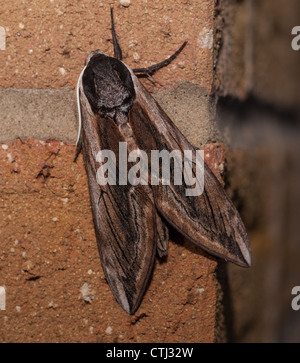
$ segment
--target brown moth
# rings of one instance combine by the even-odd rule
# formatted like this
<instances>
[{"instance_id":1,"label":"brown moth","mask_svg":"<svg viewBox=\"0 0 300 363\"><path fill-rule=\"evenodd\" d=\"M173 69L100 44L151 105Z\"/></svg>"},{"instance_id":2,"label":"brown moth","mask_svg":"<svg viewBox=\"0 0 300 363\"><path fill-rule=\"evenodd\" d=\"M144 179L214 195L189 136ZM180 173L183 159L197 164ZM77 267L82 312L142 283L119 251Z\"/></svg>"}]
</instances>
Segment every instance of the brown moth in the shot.
<instances>
[{"instance_id":1,"label":"brown moth","mask_svg":"<svg viewBox=\"0 0 300 363\"><path fill-rule=\"evenodd\" d=\"M161 257L167 255L169 236L166 221L184 236L207 252L243 267L249 267L251 263L251 253L246 230L238 212L218 181L206 164L204 164L204 189L202 194L197 196L187 196L185 187L176 183L152 185L151 182L133 186L128 183L106 184L99 183L98 171L105 160L98 157L101 150L112 150L116 156L113 162L116 172L124 168L123 162L131 151L136 151L138 155L143 151L151 159L151 150L177 150L183 155L185 150L196 151L139 81L135 73L149 75L172 61L181 51L186 43L171 57L149 68L132 69L122 61L122 53L117 41L114 27L113 14L111 10L112 32L114 44L114 58L110 57L99 50L90 53L78 81L77 93L79 105L80 128L76 158L82 149L88 179L95 231L103 269L108 283L116 299L128 314L134 314L140 304L151 274L156 253ZM127 149L124 156L119 148L120 143L126 143ZM192 172L196 173L196 164L192 163ZM170 166L174 173L174 163ZM129 166L135 165L129 161Z\"/></svg>"}]
</instances>

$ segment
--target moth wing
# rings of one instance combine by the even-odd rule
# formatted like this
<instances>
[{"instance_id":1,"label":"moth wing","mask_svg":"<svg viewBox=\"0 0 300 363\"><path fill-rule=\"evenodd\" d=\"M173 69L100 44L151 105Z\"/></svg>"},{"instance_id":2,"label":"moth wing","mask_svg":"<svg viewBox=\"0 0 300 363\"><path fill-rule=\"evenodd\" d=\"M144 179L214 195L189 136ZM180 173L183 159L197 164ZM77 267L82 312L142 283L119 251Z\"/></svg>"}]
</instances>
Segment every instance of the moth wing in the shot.
<instances>
[{"instance_id":1,"label":"moth wing","mask_svg":"<svg viewBox=\"0 0 300 363\"><path fill-rule=\"evenodd\" d=\"M238 212L221 185L205 163L204 172L204 192L199 196L186 196L184 186L171 185L167 186L162 185L152 186L155 203L160 214L176 229L194 243L210 253L223 258L243 267L249 267L251 263L251 253L247 233ZM197 151L185 138L153 98L140 83L136 76L132 74L137 97L130 113L130 121L138 146L146 152L150 160L151 150L167 150L171 152L179 149L183 156L183 150ZM195 163L193 169L195 173Z\"/></svg>"},{"instance_id":2,"label":"moth wing","mask_svg":"<svg viewBox=\"0 0 300 363\"><path fill-rule=\"evenodd\" d=\"M123 140L118 128L113 121L94 115L89 107L88 101L81 92L82 114L82 145L89 186L96 236L103 269L108 283L116 299L127 313L133 314L137 309L141 301L153 268L156 246L156 209L142 187L105 185L100 187L97 181L97 171L100 165L97 161L97 155L100 150L113 150L116 156L116 166L118 170L119 144Z\"/></svg>"}]
</instances>

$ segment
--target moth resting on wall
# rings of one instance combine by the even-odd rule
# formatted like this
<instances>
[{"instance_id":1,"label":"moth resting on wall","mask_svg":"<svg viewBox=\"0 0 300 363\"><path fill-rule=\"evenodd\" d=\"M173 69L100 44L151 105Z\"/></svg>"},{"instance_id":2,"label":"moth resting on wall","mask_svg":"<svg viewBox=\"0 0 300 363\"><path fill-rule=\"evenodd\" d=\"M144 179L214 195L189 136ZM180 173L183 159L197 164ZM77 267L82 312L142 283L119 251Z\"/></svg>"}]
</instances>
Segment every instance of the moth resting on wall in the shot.
<instances>
[{"instance_id":1,"label":"moth resting on wall","mask_svg":"<svg viewBox=\"0 0 300 363\"><path fill-rule=\"evenodd\" d=\"M172 178L170 185L145 183L134 186L127 183L126 185L100 184L97 174L103 160L98 158L102 150L110 150L115 154L114 165L116 171L123 167L121 160L129 155L120 155L119 147L120 143L127 144L127 154L135 150L139 156L143 151L151 161L151 151L156 150L178 151L182 157L185 151L196 151L139 81L135 74L150 75L158 69L170 63L182 50L186 43L172 56L166 60L148 68L132 69L122 61L122 53L116 38L113 19L113 14L111 10L112 34L114 45L114 58L110 57L99 50L90 53L78 81L77 91L79 106L80 131L77 146L77 157L82 149L88 179L95 231L103 269L109 285L115 297L126 312L133 314L139 307L153 268L155 255L167 256L169 238L167 222L191 241L213 255L223 258L243 267L249 267L251 263L251 254L246 230L238 212L209 168L204 163L204 189L201 195L187 197L185 185L177 185ZM192 161L192 171L195 176L197 164ZM174 173L175 162L171 168Z\"/></svg>"}]
</instances>

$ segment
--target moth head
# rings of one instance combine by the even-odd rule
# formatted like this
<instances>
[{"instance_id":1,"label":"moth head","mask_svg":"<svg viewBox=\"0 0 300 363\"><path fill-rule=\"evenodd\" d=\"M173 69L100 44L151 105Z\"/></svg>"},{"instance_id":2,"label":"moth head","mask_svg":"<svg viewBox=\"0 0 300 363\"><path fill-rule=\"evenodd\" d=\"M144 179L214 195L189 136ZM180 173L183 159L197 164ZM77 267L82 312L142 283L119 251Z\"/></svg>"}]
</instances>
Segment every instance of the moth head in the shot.
<instances>
[{"instance_id":1,"label":"moth head","mask_svg":"<svg viewBox=\"0 0 300 363\"><path fill-rule=\"evenodd\" d=\"M118 124L126 122L128 113L132 106L135 96L135 92L133 83L130 72L122 62L114 58L108 56L99 51L91 53L87 61L87 65L82 78L83 90L91 106L93 112L112 119Z\"/></svg>"}]
</instances>

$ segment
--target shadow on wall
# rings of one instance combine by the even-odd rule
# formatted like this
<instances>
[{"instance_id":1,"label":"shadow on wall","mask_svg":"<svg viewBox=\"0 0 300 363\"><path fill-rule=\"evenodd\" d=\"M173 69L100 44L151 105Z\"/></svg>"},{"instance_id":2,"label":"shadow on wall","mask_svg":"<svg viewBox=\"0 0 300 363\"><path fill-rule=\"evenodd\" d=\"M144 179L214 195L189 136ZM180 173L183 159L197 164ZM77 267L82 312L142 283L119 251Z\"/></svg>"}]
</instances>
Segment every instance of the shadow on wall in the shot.
<instances>
[{"instance_id":1,"label":"shadow on wall","mask_svg":"<svg viewBox=\"0 0 300 363\"><path fill-rule=\"evenodd\" d=\"M299 182L300 178L300 155L299 62L300 51L295 51L293 45L295 36L292 32L295 26L299 26L300 3L296 0L287 0L284 4L279 0L270 1L266 0L218 0L216 4L215 24L216 30L215 56L216 70L214 85L216 93L220 96L218 107L219 126L229 146L227 178L228 192L238 205L249 232L253 253L253 267L248 271L237 271L234 266L228 266L228 278L231 291L232 317L231 340L245 342L300 342L300 313L292 310L291 305L293 297L291 293L294 286L300 286L299 204L300 200Z\"/></svg>"},{"instance_id":2,"label":"shadow on wall","mask_svg":"<svg viewBox=\"0 0 300 363\"><path fill-rule=\"evenodd\" d=\"M218 106L219 123L231 150L228 155L228 193L238 205L249 232L253 253L253 267L247 271L241 271L232 266L228 266L228 275L231 292L231 311L226 312L235 316L230 318L233 324L230 339L234 341L257 342L300 342L300 313L292 310L291 306L293 286L300 286L300 267L299 262L300 250L299 237L300 231L299 218L300 192L299 188L300 172L300 120L299 113L275 108L251 97L245 102L224 98L220 99Z\"/></svg>"}]
</instances>

